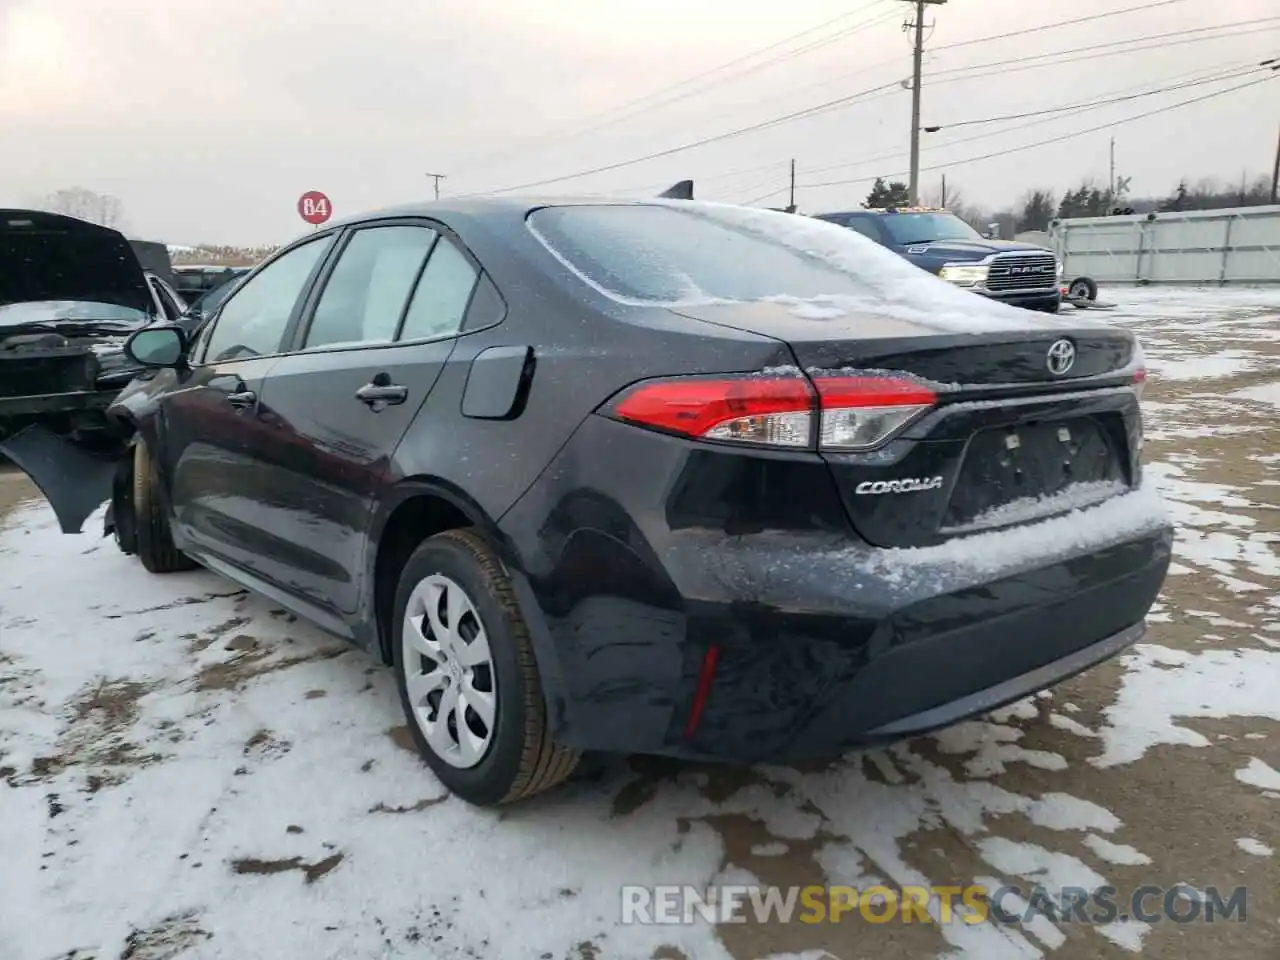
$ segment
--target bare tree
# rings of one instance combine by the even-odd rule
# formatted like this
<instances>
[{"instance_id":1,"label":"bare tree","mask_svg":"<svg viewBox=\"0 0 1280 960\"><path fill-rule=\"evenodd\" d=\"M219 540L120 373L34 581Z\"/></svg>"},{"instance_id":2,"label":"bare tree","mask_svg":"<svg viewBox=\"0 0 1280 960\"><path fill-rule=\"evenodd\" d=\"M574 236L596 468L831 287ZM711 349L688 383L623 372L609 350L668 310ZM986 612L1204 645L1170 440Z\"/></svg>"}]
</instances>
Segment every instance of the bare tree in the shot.
<instances>
[{"instance_id":1,"label":"bare tree","mask_svg":"<svg viewBox=\"0 0 1280 960\"><path fill-rule=\"evenodd\" d=\"M125 221L123 205L119 199L110 195L100 194L82 187L75 186L58 190L44 197L40 203L44 209L74 217L108 227L119 229Z\"/></svg>"}]
</instances>

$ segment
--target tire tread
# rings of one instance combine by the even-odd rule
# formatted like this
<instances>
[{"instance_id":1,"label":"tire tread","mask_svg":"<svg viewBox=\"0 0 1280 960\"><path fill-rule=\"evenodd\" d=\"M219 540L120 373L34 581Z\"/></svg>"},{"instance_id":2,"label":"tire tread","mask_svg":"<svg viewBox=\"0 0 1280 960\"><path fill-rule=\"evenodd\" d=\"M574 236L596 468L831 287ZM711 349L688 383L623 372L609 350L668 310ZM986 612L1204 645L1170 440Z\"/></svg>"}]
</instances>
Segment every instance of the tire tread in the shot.
<instances>
[{"instance_id":1,"label":"tire tread","mask_svg":"<svg viewBox=\"0 0 1280 960\"><path fill-rule=\"evenodd\" d=\"M505 804L526 799L552 788L570 777L581 759L582 751L558 744L552 739L547 721L544 696L537 669L531 638L508 575L486 541L473 530L464 528L445 532L432 539L451 540L467 551L482 570L494 598L502 609L517 647L517 657L522 681L525 722L524 741L517 775L507 794L498 803Z\"/></svg>"},{"instance_id":2,"label":"tire tread","mask_svg":"<svg viewBox=\"0 0 1280 960\"><path fill-rule=\"evenodd\" d=\"M138 557L145 569L154 574L168 573L194 569L198 565L174 546L168 521L157 493L157 475L149 449L140 439L136 444L133 477L133 505L135 517L134 545Z\"/></svg>"}]
</instances>

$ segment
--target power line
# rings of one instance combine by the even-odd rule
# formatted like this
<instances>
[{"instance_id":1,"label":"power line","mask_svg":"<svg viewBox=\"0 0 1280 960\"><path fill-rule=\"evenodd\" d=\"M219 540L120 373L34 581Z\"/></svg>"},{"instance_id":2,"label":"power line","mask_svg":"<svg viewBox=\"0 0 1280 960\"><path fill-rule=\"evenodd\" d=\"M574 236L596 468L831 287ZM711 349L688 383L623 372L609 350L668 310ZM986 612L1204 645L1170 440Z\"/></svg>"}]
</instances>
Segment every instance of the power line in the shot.
<instances>
[{"instance_id":1,"label":"power line","mask_svg":"<svg viewBox=\"0 0 1280 960\"><path fill-rule=\"evenodd\" d=\"M1124 40L1074 47L1068 49L928 72L927 79L932 83L983 78L1013 71L994 70L969 76L960 76L967 73L995 68L1012 67L1016 70L1037 69L1174 46L1258 34L1280 28L1280 16L1271 16L1216 25L1141 36ZM807 85L791 92L790 96L821 87L825 89L838 82L865 75L886 66L899 63L899 58L893 58L814 84ZM1256 30L1236 30L1232 28L1259 26L1264 24L1277 25ZM1208 32L1233 30L1216 36L1202 36ZM1147 46L1134 46L1143 43Z\"/></svg>"},{"instance_id":2,"label":"power line","mask_svg":"<svg viewBox=\"0 0 1280 960\"><path fill-rule=\"evenodd\" d=\"M825 112L854 102L880 92L896 90L900 85L895 82L788 114L708 137L689 143L659 151L639 157L613 163L569 174L484 192L492 195L516 192L611 171L686 151ZM463 197L479 195L468 194Z\"/></svg>"},{"instance_id":3,"label":"power line","mask_svg":"<svg viewBox=\"0 0 1280 960\"><path fill-rule=\"evenodd\" d=\"M957 68L930 75L934 83L947 83L956 80L975 79L1023 70L1092 60L1117 55L1240 36L1251 36L1280 29L1280 16L1273 16L1219 26L1178 31L1163 34L1149 35L1138 40L1159 41L1144 47L1133 47L1134 40L1119 41L1026 57L1020 57ZM810 173L832 171L884 159L892 159L906 154L900 151L863 160L852 160L809 170ZM1204 70L1191 71L1168 79L1198 78L1230 69L1251 65L1253 61L1234 61ZM1168 38L1180 38L1190 34L1201 34L1209 30L1220 30L1228 27L1249 26L1274 22L1274 26L1209 37L1197 36L1165 43ZM769 169L785 161L706 175L700 180L714 180ZM1029 61L1115 47L1124 47L1095 55L1077 56L1054 63L1037 63ZM927 151L999 134L984 134L977 137L968 137L923 147ZM972 76L948 76L957 72L1012 66L1013 70L994 70ZM1149 83L1121 88L1126 91L1145 88ZM1004 133L1041 123L1029 124L999 132ZM866 101L880 99L882 95L860 98ZM885 91L888 95L897 92L896 88ZM636 191L647 188L632 188Z\"/></svg>"},{"instance_id":4,"label":"power line","mask_svg":"<svg viewBox=\"0 0 1280 960\"><path fill-rule=\"evenodd\" d=\"M593 127L581 130L576 136L607 127L647 112L677 103L702 93L729 80L739 79L764 68L789 60L838 41L864 29L896 19L896 12L890 11L887 15L882 14L796 49L757 64L750 65L739 71L719 78L705 85L637 109Z\"/></svg>"},{"instance_id":5,"label":"power line","mask_svg":"<svg viewBox=\"0 0 1280 960\"><path fill-rule=\"evenodd\" d=\"M1212 82L1234 79L1254 72L1255 68L1224 76L1185 81L1165 87L1098 100L993 117L957 121L942 125L928 126L923 127L924 132L933 133L953 128L1004 122L1026 118L1082 111L1134 100Z\"/></svg>"},{"instance_id":6,"label":"power line","mask_svg":"<svg viewBox=\"0 0 1280 960\"><path fill-rule=\"evenodd\" d=\"M661 99L665 96L782 47L841 22L854 18L889 0L874 0L864 5L697 74L589 117L583 122L587 125L565 133L528 138L524 142L528 148L530 140L535 144L558 140L570 140L612 125L645 112L674 103L693 95L698 89L687 91L673 98ZM809 52L883 21L883 15L862 22L792 51L703 85L703 89ZM513 155L513 150L496 151L473 162L471 168L492 164ZM616 116L621 111L631 111ZM892 12L890 19L897 16Z\"/></svg>"},{"instance_id":7,"label":"power line","mask_svg":"<svg viewBox=\"0 0 1280 960\"><path fill-rule=\"evenodd\" d=\"M901 88L899 82L891 82L800 110L646 155L556 177L546 178L499 189L467 194L462 196L510 193L599 174L658 159L834 110L859 101L867 101L894 94ZM947 82L958 79L975 79L986 74L967 77L949 76L971 70L1013 66L1042 58L1032 56L954 69L930 76L933 82ZM1142 49L1173 46L1163 40L1181 33L1195 33L1215 27L1141 38L1137 41L1158 40L1163 42ZM1097 45L1102 48L1126 44L1126 48L1097 56L1106 56L1134 51L1131 40ZM1035 66L1055 65L1096 58L1091 55ZM1253 20L1222 26L1238 26L1255 23ZM1196 42L1222 37L1195 37ZM1280 21L1280 17L1269 17L1260 21ZM1061 52L1042 56L1061 56ZM1264 33L1266 29L1247 33Z\"/></svg>"},{"instance_id":8,"label":"power line","mask_svg":"<svg viewBox=\"0 0 1280 960\"><path fill-rule=\"evenodd\" d=\"M1027 28L990 36L952 43L935 48L935 52L939 52L1041 32L1045 30L1060 28L1168 6L1180 3L1187 2L1187 0L1153 0L1155 1L1140 5L1062 21L1037 27Z\"/></svg>"},{"instance_id":9,"label":"power line","mask_svg":"<svg viewBox=\"0 0 1280 960\"><path fill-rule=\"evenodd\" d=\"M925 151L944 149L961 144L1005 135L1051 122L1058 122L1064 117L1087 112L1095 107L1083 105L1064 114L1057 114L998 131L957 138L924 147ZM1231 76L1220 76L1225 72L1250 67L1256 68L1257 64L1234 61L1230 64L1220 65L1209 70L1193 71L1170 79L1182 79L1190 77L1201 82L1218 82L1235 78ZM887 160L893 160L907 155L900 150L892 152L810 169L809 174L825 173L857 167L865 166ZM1123 91L1141 90L1151 84L1124 87Z\"/></svg>"},{"instance_id":10,"label":"power line","mask_svg":"<svg viewBox=\"0 0 1280 960\"><path fill-rule=\"evenodd\" d=\"M1145 36L1126 40L1106 42L1089 47L1079 47L1050 54L1027 56L937 71L929 75L933 82L958 79L976 79L1013 71L1001 70L960 77L961 73L1013 66L1019 69L1034 69L1100 59L1106 57L1174 46L1265 33L1280 27L1280 15L1226 24ZM1194 36L1187 39L1176 40L1189 35L1243 26L1256 26L1271 22L1275 26L1229 32L1215 36ZM1057 57L1066 58L1049 63L1032 62ZM1148 44L1134 47L1135 42ZM1073 54L1087 53L1084 57Z\"/></svg>"},{"instance_id":11,"label":"power line","mask_svg":"<svg viewBox=\"0 0 1280 960\"><path fill-rule=\"evenodd\" d=\"M1275 79L1276 74L1270 73L1265 76L1222 90L1210 93L1135 115L1081 129L1074 129L1067 133L1047 139L1004 149L986 154L938 163L921 169L926 171L965 165L1062 142L1085 135L1169 112L1180 108L1220 97ZM866 182L866 176L804 185L810 189L845 185ZM904 176L905 171L882 175L887 178Z\"/></svg>"},{"instance_id":12,"label":"power line","mask_svg":"<svg viewBox=\"0 0 1280 960\"><path fill-rule=\"evenodd\" d=\"M784 184L762 195L747 201L741 204L743 206L753 206L782 192L788 190L788 185Z\"/></svg>"}]
</instances>

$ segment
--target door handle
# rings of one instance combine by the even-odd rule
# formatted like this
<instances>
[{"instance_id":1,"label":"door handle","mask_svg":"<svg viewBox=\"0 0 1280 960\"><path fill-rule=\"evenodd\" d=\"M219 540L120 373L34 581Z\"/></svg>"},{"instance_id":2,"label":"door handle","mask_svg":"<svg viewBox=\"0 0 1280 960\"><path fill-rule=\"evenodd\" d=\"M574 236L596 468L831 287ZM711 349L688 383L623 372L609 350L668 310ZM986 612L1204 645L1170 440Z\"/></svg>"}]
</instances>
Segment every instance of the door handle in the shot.
<instances>
[{"instance_id":1,"label":"door handle","mask_svg":"<svg viewBox=\"0 0 1280 960\"><path fill-rule=\"evenodd\" d=\"M383 384L374 382L365 385L358 389L355 395L357 399L371 406L378 405L397 405L405 402L408 395L407 387L395 384Z\"/></svg>"},{"instance_id":2,"label":"door handle","mask_svg":"<svg viewBox=\"0 0 1280 960\"><path fill-rule=\"evenodd\" d=\"M251 391L243 391L226 394L225 398L230 405L239 409L245 409L253 407L257 400L256 392Z\"/></svg>"}]
</instances>

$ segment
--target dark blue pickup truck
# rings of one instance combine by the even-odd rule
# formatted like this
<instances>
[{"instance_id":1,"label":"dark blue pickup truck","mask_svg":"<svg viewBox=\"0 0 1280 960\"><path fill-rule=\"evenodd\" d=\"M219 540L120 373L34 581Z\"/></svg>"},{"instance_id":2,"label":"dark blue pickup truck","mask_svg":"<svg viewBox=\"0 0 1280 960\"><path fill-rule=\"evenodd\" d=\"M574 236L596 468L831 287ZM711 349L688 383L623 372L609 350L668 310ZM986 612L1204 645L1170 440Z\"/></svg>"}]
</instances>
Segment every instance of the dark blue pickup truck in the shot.
<instances>
[{"instance_id":1,"label":"dark blue pickup truck","mask_svg":"<svg viewBox=\"0 0 1280 960\"><path fill-rule=\"evenodd\" d=\"M1061 265L1052 251L1029 244L987 239L954 214L938 209L913 207L907 208L868 209L814 215L818 218L852 229L896 252L914 264L958 286L1011 305L1057 313L1061 303Z\"/></svg>"}]
</instances>

